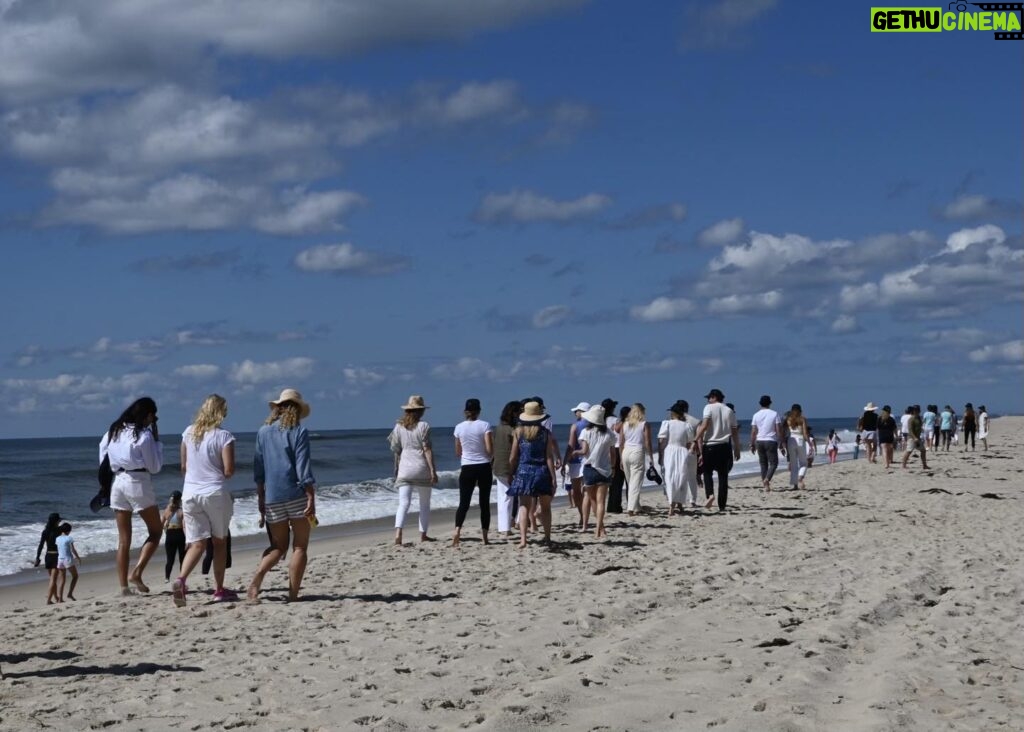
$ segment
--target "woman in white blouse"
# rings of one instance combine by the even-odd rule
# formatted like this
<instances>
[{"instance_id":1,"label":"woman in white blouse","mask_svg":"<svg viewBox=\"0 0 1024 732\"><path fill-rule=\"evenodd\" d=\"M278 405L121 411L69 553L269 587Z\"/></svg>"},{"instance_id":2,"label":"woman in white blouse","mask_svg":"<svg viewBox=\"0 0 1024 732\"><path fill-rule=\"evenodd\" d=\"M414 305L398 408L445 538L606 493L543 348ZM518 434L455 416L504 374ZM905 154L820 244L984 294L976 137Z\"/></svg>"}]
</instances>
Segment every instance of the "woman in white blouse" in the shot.
<instances>
[{"instance_id":1,"label":"woman in white blouse","mask_svg":"<svg viewBox=\"0 0 1024 732\"><path fill-rule=\"evenodd\" d=\"M157 406L152 398L142 397L133 402L111 425L99 444L99 463L108 457L114 478L111 490L110 507L114 510L118 533L116 567L122 595L131 595L130 582L139 592L148 593L149 589L143 581L142 575L150 559L158 547L162 534L161 519L150 475L161 471L163 460L162 445L159 441L157 425ZM137 512L145 523L148 534L142 546L137 564L129 576L128 569L132 535L132 514Z\"/></svg>"}]
</instances>

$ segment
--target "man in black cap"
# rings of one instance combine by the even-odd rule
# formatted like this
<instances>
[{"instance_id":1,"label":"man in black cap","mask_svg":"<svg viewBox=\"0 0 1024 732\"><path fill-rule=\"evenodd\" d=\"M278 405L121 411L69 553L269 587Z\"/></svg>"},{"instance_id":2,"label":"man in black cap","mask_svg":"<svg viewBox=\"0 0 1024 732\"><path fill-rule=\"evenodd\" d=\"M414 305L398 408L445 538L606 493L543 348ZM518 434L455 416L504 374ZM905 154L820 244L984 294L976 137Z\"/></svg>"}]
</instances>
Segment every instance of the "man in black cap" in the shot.
<instances>
[{"instance_id":1,"label":"man in black cap","mask_svg":"<svg viewBox=\"0 0 1024 732\"><path fill-rule=\"evenodd\" d=\"M616 446L618 439L618 430L616 426L619 420L615 413L618 402L610 398L606 398L601 403L606 415L606 426L608 430L616 435L611 452L612 475L609 487L606 512L611 513L622 513L622 492L625 482L625 474L622 468L619 452Z\"/></svg>"},{"instance_id":2,"label":"man in black cap","mask_svg":"<svg viewBox=\"0 0 1024 732\"><path fill-rule=\"evenodd\" d=\"M702 421L697 430L695 441L702 455L703 463L703 479L707 501L704 507L710 507L714 499L713 475L717 472L719 481L718 496L718 507L720 511L726 510L728 495L728 474L736 460L740 459L740 448L738 422L735 413L724 402L725 397L720 389L711 389L706 396L708 404L704 407Z\"/></svg>"}]
</instances>

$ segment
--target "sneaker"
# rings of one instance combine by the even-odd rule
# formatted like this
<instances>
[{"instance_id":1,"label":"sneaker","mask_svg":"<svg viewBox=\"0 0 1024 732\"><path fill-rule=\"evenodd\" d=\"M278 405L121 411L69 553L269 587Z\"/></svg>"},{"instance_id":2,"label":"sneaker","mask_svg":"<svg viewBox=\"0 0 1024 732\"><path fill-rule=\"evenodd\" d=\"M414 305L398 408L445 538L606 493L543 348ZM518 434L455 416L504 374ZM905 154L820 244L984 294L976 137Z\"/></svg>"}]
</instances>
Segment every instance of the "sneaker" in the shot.
<instances>
[{"instance_id":1,"label":"sneaker","mask_svg":"<svg viewBox=\"0 0 1024 732\"><path fill-rule=\"evenodd\" d=\"M223 589L215 592L213 596L213 602L237 602L239 598L238 594L234 591L229 589Z\"/></svg>"}]
</instances>

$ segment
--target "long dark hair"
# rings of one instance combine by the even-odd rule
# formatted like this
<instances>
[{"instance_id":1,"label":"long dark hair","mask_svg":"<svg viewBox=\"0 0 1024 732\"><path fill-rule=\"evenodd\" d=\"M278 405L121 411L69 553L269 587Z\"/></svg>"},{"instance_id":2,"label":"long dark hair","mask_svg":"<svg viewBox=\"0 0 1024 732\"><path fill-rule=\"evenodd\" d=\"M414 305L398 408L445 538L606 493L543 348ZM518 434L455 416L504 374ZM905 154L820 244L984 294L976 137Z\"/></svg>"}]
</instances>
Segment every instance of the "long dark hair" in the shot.
<instances>
[{"instance_id":1,"label":"long dark hair","mask_svg":"<svg viewBox=\"0 0 1024 732\"><path fill-rule=\"evenodd\" d=\"M518 401L509 401L504 407L500 416L500 423L506 425L515 426L518 416L522 411L522 403Z\"/></svg>"},{"instance_id":2,"label":"long dark hair","mask_svg":"<svg viewBox=\"0 0 1024 732\"><path fill-rule=\"evenodd\" d=\"M42 532L43 537L56 537L58 534L59 526L61 522L61 518L59 513L54 512L54 513L49 514L46 524Z\"/></svg>"},{"instance_id":3,"label":"long dark hair","mask_svg":"<svg viewBox=\"0 0 1024 732\"><path fill-rule=\"evenodd\" d=\"M133 402L111 425L107 434L109 443L115 441L127 426L132 424L133 438L137 440L144 427L144 423L149 416L157 414L157 406L154 400L148 396L144 396Z\"/></svg>"}]
</instances>

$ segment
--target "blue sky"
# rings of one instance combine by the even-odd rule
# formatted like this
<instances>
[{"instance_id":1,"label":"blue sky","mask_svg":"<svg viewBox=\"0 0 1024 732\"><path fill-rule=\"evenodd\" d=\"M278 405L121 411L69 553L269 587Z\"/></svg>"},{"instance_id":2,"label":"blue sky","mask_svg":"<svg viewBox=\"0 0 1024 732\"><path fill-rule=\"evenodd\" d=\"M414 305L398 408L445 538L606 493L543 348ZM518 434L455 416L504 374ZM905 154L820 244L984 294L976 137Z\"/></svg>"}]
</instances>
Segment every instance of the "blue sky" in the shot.
<instances>
[{"instance_id":1,"label":"blue sky","mask_svg":"<svg viewBox=\"0 0 1024 732\"><path fill-rule=\"evenodd\" d=\"M430 0L411 4L373 0L57 2L0 1L0 240L7 258L0 388L5 412L0 437L99 434L127 402L144 393L158 399L164 431L181 429L207 392L228 397L233 430L254 430L282 386L298 387L314 405L310 425L320 429L387 426L410 393L425 394L435 424L454 424L466 396L480 397L492 418L507 399L541 393L558 416L580 400L642 401L656 414L679 397L699 406L707 389L718 386L747 418L763 392L822 416L855 415L865 402L986 404L992 413L1024 411L1021 42L994 42L990 33L870 34L869 3L802 3L771 0L637 3L575 0Z\"/></svg>"}]
</instances>

